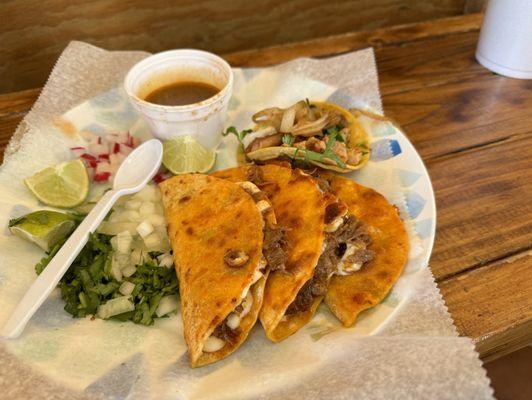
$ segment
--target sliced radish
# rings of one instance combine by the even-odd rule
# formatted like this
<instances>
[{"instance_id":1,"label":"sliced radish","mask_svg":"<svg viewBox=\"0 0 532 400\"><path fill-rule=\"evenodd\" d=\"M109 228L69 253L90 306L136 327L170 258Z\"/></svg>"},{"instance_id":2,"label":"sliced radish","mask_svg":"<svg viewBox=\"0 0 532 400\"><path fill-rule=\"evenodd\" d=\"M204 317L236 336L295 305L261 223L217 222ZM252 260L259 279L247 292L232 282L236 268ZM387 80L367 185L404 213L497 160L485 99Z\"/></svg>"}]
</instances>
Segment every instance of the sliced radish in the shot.
<instances>
[{"instance_id":1,"label":"sliced radish","mask_svg":"<svg viewBox=\"0 0 532 400\"><path fill-rule=\"evenodd\" d=\"M108 180L111 175L111 173L109 172L103 172L101 173L94 173L93 180L96 182L103 182Z\"/></svg>"}]
</instances>

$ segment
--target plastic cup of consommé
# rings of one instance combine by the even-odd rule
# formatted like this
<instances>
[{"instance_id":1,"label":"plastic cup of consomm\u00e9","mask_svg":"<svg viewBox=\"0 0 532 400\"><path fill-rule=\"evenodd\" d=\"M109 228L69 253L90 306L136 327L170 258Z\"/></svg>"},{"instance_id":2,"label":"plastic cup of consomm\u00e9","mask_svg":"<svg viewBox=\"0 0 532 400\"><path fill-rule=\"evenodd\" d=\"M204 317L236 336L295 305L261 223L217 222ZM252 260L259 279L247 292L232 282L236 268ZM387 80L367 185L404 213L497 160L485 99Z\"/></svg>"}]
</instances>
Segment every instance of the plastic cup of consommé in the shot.
<instances>
[{"instance_id":1,"label":"plastic cup of consomm\u00e9","mask_svg":"<svg viewBox=\"0 0 532 400\"><path fill-rule=\"evenodd\" d=\"M233 74L230 66L226 61L214 54L199 50L183 49L162 52L146 58L131 68L124 80L124 86L132 104L147 122L153 135L161 140L165 140L182 135L190 135L206 148L213 149L220 143L229 101L232 94L233 82Z\"/></svg>"}]
</instances>

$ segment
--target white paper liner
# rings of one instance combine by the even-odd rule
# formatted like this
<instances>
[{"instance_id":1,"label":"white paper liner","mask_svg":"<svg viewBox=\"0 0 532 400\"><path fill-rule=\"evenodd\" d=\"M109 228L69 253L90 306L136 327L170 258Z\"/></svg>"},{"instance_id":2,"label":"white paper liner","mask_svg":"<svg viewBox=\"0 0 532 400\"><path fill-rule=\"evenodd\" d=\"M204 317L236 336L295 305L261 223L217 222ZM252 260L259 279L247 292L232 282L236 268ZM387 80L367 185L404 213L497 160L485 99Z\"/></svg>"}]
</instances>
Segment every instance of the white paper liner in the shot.
<instances>
[{"instance_id":1,"label":"white paper liner","mask_svg":"<svg viewBox=\"0 0 532 400\"><path fill-rule=\"evenodd\" d=\"M77 399L90 398L146 398L169 399L194 398L281 398L285 399L298 398L316 399L327 398L401 399L408 398L461 399L492 399L493 393L470 338L459 338L429 269L422 269L409 276L411 295L376 335L367 337L342 334L342 330L333 330L318 341L298 342L293 337L280 344L264 345L264 335L260 329L255 329L237 363L230 359L223 361L224 369L216 365L194 370L188 368L186 356L173 355L170 349L168 358L177 360L170 367L157 373L157 385L146 385L149 373L144 370L144 362L140 353L119 365L110 366L107 373L80 391L69 389L45 377L46 371L24 364L6 350L4 342L0 343L0 392L9 398ZM130 66L149 54L142 52L109 52L81 42L72 42L63 52L38 100L18 128L6 152L4 164L0 172L0 186L27 175L57 156L38 153L40 143L54 141L59 152L64 151L66 139L44 133L55 118L85 100L119 85ZM323 60L298 59L271 69L304 75L343 89L337 96L347 93L357 97L356 103L348 105L382 110L373 50L368 49ZM70 317L54 312L62 303L57 297L50 299L37 318L57 318L57 335L61 332L61 320ZM16 268L17 260L9 256L9 248L4 247L0 253L0 265ZM9 166L11 161L23 156L39 155L14 172ZM42 254L28 245L29 257L37 261ZM293 349L308 346L305 357ZM33 277L30 273L20 278L29 285ZM175 334L164 325L167 334ZM2 304L14 302L3 298Z\"/></svg>"}]
</instances>

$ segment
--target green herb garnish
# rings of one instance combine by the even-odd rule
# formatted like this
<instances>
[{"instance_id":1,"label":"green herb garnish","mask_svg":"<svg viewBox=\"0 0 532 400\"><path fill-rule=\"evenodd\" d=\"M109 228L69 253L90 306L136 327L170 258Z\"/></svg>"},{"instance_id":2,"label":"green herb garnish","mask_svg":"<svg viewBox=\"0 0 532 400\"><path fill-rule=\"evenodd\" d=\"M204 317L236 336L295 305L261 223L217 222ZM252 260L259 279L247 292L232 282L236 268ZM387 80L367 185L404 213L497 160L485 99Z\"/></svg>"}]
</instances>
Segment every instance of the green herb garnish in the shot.
<instances>
[{"instance_id":1,"label":"green herb garnish","mask_svg":"<svg viewBox=\"0 0 532 400\"><path fill-rule=\"evenodd\" d=\"M284 134L282 138L282 143L288 145L288 146L292 146L295 140L295 139L292 135L288 134Z\"/></svg>"},{"instance_id":2,"label":"green herb garnish","mask_svg":"<svg viewBox=\"0 0 532 400\"><path fill-rule=\"evenodd\" d=\"M136 285L129 300L136 306L134 310L110 318L122 321L130 320L136 323L146 325L153 324L158 304L162 297L178 293L178 283L174 269L159 266L150 259L156 257L159 253L152 253L142 265L138 265L135 273L119 282L111 275L113 252L110 241L113 236L92 233L87 243L61 280L59 286L62 297L66 304L64 309L75 317L83 317L96 314L99 306L114 298L122 296L118 289L123 281L128 281ZM61 247L62 243L56 245L35 267L37 274L41 273L46 266Z\"/></svg>"},{"instance_id":3,"label":"green herb garnish","mask_svg":"<svg viewBox=\"0 0 532 400\"><path fill-rule=\"evenodd\" d=\"M238 143L239 141L241 151L244 152L245 148L244 147L243 140L246 135L252 132L252 130L250 129L243 130L239 132L234 126L231 126L226 129L226 131L222 132L222 136L228 136L229 134L233 134L237 137Z\"/></svg>"},{"instance_id":4,"label":"green herb garnish","mask_svg":"<svg viewBox=\"0 0 532 400\"><path fill-rule=\"evenodd\" d=\"M328 136L328 140L324 152L322 153L317 152L305 149L301 151L304 156L304 161L314 161L324 163L329 159L336 163L340 168L345 168L346 164L334 153L333 148L336 141L344 141L340 134L337 126L333 126L324 130L324 134ZM300 150L298 147L291 157L295 159L298 155Z\"/></svg>"}]
</instances>

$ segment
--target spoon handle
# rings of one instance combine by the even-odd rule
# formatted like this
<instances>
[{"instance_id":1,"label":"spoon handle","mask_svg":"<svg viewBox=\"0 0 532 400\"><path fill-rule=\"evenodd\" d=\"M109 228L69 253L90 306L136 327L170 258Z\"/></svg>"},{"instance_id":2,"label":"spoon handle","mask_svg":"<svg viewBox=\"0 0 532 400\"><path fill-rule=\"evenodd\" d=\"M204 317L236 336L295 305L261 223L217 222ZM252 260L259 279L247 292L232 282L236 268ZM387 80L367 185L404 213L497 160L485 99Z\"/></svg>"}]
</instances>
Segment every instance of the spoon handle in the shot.
<instances>
[{"instance_id":1,"label":"spoon handle","mask_svg":"<svg viewBox=\"0 0 532 400\"><path fill-rule=\"evenodd\" d=\"M2 336L6 338L16 338L21 334L26 325L29 320L50 294L76 257L88 241L89 233L94 232L118 198L122 195L121 191L110 190L103 196L59 250L39 276L38 276L17 306L2 330Z\"/></svg>"}]
</instances>

